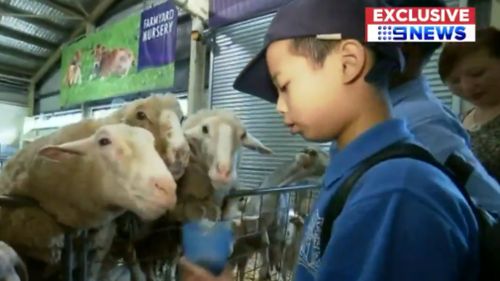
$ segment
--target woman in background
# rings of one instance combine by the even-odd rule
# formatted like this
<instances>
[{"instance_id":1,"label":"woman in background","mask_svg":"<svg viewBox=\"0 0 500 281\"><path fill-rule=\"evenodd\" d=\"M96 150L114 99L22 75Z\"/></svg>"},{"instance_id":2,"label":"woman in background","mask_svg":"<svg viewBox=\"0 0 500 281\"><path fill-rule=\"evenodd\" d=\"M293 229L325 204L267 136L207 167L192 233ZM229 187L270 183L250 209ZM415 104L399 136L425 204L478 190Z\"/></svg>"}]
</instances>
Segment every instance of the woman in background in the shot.
<instances>
[{"instance_id":1,"label":"woman in background","mask_svg":"<svg viewBox=\"0 0 500 281\"><path fill-rule=\"evenodd\" d=\"M487 170L498 182L500 178L500 30L491 27L477 31L476 42L450 43L445 45L439 60L439 73L442 80L450 89L452 93L466 100L474 106L465 116L463 120L464 127L470 132L472 149Z\"/></svg>"}]
</instances>

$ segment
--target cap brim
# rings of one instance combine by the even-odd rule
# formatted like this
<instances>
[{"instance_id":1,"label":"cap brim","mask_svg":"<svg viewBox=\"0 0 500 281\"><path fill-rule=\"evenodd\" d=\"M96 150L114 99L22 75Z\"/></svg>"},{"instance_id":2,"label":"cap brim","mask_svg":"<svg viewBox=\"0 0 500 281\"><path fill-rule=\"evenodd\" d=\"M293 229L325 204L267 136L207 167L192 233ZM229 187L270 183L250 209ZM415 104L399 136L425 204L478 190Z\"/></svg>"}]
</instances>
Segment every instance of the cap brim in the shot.
<instances>
[{"instance_id":1,"label":"cap brim","mask_svg":"<svg viewBox=\"0 0 500 281\"><path fill-rule=\"evenodd\" d=\"M273 103L277 102L278 93L272 81L267 65L265 56L267 47L264 47L247 65L238 76L235 80L233 87L237 90L260 98Z\"/></svg>"},{"instance_id":2,"label":"cap brim","mask_svg":"<svg viewBox=\"0 0 500 281\"><path fill-rule=\"evenodd\" d=\"M272 80L267 64L265 54L266 54L267 46L266 46L252 59L240 73L235 80L233 84L234 89L257 97L272 103L276 103L278 98L278 92ZM402 52L398 47L391 45L377 45L376 49L384 55L387 59L384 65L380 63L376 65L380 67L381 71L389 71L395 67L399 72L403 71L405 64L404 58Z\"/></svg>"}]
</instances>

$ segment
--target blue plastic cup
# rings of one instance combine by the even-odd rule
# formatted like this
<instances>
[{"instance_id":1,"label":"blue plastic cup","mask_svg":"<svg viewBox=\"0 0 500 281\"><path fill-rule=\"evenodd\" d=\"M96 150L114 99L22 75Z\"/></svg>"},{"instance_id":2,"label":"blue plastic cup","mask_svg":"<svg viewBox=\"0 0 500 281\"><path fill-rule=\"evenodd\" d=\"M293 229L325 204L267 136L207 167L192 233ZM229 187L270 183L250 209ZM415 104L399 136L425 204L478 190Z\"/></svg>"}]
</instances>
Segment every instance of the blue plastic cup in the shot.
<instances>
[{"instance_id":1,"label":"blue plastic cup","mask_svg":"<svg viewBox=\"0 0 500 281\"><path fill-rule=\"evenodd\" d=\"M230 222L216 222L204 220L187 223L183 225L182 233L184 256L190 261L204 268L217 276L222 273L227 263L228 258L232 252L233 244L233 234Z\"/></svg>"}]
</instances>

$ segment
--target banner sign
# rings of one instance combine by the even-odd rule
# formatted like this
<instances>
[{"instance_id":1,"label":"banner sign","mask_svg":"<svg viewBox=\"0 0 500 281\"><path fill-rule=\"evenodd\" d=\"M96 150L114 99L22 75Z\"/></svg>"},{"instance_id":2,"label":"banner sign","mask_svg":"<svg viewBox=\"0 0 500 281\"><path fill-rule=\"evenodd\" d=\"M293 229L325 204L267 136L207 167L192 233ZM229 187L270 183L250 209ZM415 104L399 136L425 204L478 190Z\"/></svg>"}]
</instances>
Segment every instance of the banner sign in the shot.
<instances>
[{"instance_id":1,"label":"banner sign","mask_svg":"<svg viewBox=\"0 0 500 281\"><path fill-rule=\"evenodd\" d=\"M292 0L210 0L210 10L209 27L219 27L227 25L261 15L274 11L279 7L291 1Z\"/></svg>"},{"instance_id":2,"label":"banner sign","mask_svg":"<svg viewBox=\"0 0 500 281\"><path fill-rule=\"evenodd\" d=\"M161 66L175 61L176 42L177 32L177 9L173 3L173 1L169 1L159 5L143 12L141 16L141 35L139 49L139 60L138 69L140 70L145 68Z\"/></svg>"},{"instance_id":3,"label":"banner sign","mask_svg":"<svg viewBox=\"0 0 500 281\"><path fill-rule=\"evenodd\" d=\"M60 101L62 106L76 105L88 101L98 100L140 92L158 89L166 89L172 87L174 82L174 74L175 52L177 29L177 10L172 0L158 5L139 14L133 15L86 36L78 41L66 46L63 50L61 65L62 76Z\"/></svg>"}]
</instances>

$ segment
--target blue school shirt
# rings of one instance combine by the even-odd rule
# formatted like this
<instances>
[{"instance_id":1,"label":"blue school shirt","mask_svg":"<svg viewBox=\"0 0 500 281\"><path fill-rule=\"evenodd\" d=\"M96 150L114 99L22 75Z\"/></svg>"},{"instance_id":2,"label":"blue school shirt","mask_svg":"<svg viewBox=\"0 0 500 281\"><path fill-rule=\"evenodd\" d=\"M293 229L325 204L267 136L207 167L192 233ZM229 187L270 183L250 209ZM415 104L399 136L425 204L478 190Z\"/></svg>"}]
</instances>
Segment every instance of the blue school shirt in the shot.
<instances>
[{"instance_id":1,"label":"blue school shirt","mask_svg":"<svg viewBox=\"0 0 500 281\"><path fill-rule=\"evenodd\" d=\"M322 258L319 257L320 235L327 206L341 183L361 161L383 148L397 141L413 139L402 120L394 119L378 125L363 134L343 149L333 154L324 177L324 184L305 226L294 280L305 281L312 280L355 281L471 281L477 279L478 265L478 252L477 223L464 198L448 177L431 165L412 159L392 159L372 167L355 185L341 214L334 223L331 236Z\"/></svg>"},{"instance_id":2,"label":"blue school shirt","mask_svg":"<svg viewBox=\"0 0 500 281\"><path fill-rule=\"evenodd\" d=\"M453 153L457 153L461 155L471 164L475 167L475 171L466 184L466 188L475 201L475 202L491 212L500 213L500 187L498 183L486 170L470 149L470 137L457 118L451 110L440 102L432 93L432 91L426 79L422 75L416 79L410 81L391 90L389 94L393 108L393 115L398 118L405 119L411 132L420 143L424 146L442 163Z\"/></svg>"}]
</instances>

